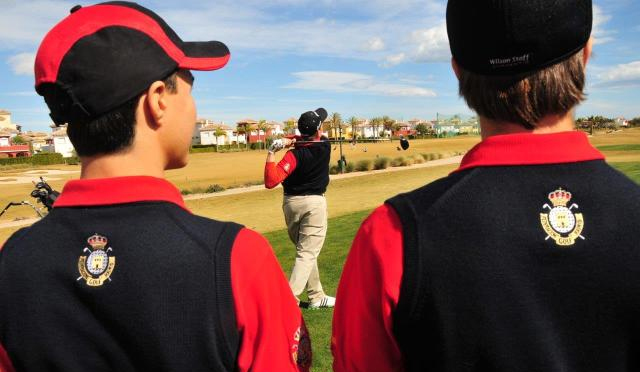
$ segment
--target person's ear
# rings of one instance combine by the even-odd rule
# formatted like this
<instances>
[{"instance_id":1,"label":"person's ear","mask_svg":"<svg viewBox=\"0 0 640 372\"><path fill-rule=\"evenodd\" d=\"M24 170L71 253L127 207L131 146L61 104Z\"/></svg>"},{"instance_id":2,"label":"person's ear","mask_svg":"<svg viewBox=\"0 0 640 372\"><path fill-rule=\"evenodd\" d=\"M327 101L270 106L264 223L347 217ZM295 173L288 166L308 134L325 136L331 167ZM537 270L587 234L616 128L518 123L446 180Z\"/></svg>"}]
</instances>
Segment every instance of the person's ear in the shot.
<instances>
[{"instance_id":1,"label":"person's ear","mask_svg":"<svg viewBox=\"0 0 640 372\"><path fill-rule=\"evenodd\" d=\"M451 61L451 65L454 72L458 80L460 79L460 77L461 73L460 68L455 59L452 56Z\"/></svg>"},{"instance_id":2,"label":"person's ear","mask_svg":"<svg viewBox=\"0 0 640 372\"><path fill-rule=\"evenodd\" d=\"M592 53L593 42L594 42L593 36L591 36L587 42L583 50L583 62L584 66L586 66L591 57Z\"/></svg>"},{"instance_id":3,"label":"person's ear","mask_svg":"<svg viewBox=\"0 0 640 372\"><path fill-rule=\"evenodd\" d=\"M155 125L159 127L162 123L168 106L167 96L169 93L166 84L161 81L156 81L150 85L147 91L145 103L147 107L147 110L153 120Z\"/></svg>"}]
</instances>

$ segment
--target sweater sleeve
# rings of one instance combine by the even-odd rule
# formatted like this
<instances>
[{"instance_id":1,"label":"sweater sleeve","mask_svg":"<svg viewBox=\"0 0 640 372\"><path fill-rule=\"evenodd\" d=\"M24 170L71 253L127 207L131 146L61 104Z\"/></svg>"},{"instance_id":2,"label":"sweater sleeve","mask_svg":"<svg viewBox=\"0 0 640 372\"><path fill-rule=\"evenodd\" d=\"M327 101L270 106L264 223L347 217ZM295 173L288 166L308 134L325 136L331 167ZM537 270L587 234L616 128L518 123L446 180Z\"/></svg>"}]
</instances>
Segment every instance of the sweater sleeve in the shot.
<instances>
[{"instance_id":1,"label":"sweater sleeve","mask_svg":"<svg viewBox=\"0 0 640 372\"><path fill-rule=\"evenodd\" d=\"M14 372L14 370L11 362L8 356L8 355L0 343L0 372Z\"/></svg>"},{"instance_id":2,"label":"sweater sleeve","mask_svg":"<svg viewBox=\"0 0 640 372\"><path fill-rule=\"evenodd\" d=\"M280 162L276 166L275 162L269 162L265 163L264 183L266 188L271 189L275 187L287 178L295 169L297 165L297 160L295 156L292 151L288 151Z\"/></svg>"},{"instance_id":3,"label":"sweater sleeve","mask_svg":"<svg viewBox=\"0 0 640 372\"><path fill-rule=\"evenodd\" d=\"M402 370L402 357L393 333L393 314L398 302L403 269L402 229L398 216L391 207L384 205L375 210L362 224L351 247L339 284L333 322L332 349L334 359L333 368L334 372L365 372L372 371L389 372Z\"/></svg>"},{"instance_id":4,"label":"sweater sleeve","mask_svg":"<svg viewBox=\"0 0 640 372\"><path fill-rule=\"evenodd\" d=\"M232 287L238 328L241 336L241 345L238 357L238 372L266 372L275 371L289 372L308 371L311 363L311 349L310 340L300 310L270 245L260 234L244 228L237 237L232 250L231 265Z\"/></svg>"}]
</instances>

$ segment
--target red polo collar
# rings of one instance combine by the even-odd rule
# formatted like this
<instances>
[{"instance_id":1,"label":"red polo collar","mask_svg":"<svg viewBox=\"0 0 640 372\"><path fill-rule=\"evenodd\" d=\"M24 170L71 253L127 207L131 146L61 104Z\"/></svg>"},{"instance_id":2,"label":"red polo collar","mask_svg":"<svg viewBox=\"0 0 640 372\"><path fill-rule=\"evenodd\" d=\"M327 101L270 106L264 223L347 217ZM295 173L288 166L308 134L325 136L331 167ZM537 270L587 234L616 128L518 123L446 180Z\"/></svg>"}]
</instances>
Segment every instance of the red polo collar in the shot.
<instances>
[{"instance_id":1,"label":"red polo collar","mask_svg":"<svg viewBox=\"0 0 640 372\"><path fill-rule=\"evenodd\" d=\"M72 180L66 183L61 194L55 202L54 207L100 206L148 201L163 201L173 203L188 211L180 192L176 187L166 180L149 176L130 176L99 179L88 179Z\"/></svg>"},{"instance_id":2,"label":"red polo collar","mask_svg":"<svg viewBox=\"0 0 640 372\"><path fill-rule=\"evenodd\" d=\"M604 159L604 155L597 150L589 143L586 133L578 131L547 134L537 134L525 133L490 136L475 146L464 156L460 166L455 172L471 168L485 166L526 165L534 165L578 162Z\"/></svg>"}]
</instances>

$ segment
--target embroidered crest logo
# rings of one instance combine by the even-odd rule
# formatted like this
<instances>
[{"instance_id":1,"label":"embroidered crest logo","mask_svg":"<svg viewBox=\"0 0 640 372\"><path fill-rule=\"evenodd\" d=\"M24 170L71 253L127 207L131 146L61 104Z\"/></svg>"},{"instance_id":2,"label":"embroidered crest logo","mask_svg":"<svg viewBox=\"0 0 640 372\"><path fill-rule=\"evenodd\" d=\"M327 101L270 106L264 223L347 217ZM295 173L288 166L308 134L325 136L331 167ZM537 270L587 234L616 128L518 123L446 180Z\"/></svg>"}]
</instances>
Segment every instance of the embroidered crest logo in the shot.
<instances>
[{"instance_id":1,"label":"embroidered crest logo","mask_svg":"<svg viewBox=\"0 0 640 372\"><path fill-rule=\"evenodd\" d=\"M548 194L548 198L553 207L548 204L543 204L543 209L547 209L546 213L540 213L540 220L544 230L547 234L545 240L552 239L560 246L569 246L573 245L578 237L584 241L585 237L581 235L584 227L584 219L582 213L574 213L573 210L580 208L574 203L567 207L572 197L571 193L560 188Z\"/></svg>"},{"instance_id":2,"label":"embroidered crest logo","mask_svg":"<svg viewBox=\"0 0 640 372\"><path fill-rule=\"evenodd\" d=\"M83 251L84 255L80 256L78 262L78 268L80 275L77 280L85 279L87 285L94 287L102 286L106 280L111 281L110 277L115 267L116 259L113 255L113 249L107 246L108 240L106 237L96 234L87 239L87 243L91 248L85 247Z\"/></svg>"}]
</instances>

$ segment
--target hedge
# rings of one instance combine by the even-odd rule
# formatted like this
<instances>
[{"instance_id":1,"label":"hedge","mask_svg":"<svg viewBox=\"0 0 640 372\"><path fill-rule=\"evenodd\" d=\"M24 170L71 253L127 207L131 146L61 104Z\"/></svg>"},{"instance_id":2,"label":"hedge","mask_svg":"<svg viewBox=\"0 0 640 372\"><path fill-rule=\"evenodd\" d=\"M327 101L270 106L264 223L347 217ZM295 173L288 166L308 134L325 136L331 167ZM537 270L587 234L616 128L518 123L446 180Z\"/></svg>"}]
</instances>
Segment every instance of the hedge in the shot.
<instances>
[{"instance_id":1,"label":"hedge","mask_svg":"<svg viewBox=\"0 0 640 372\"><path fill-rule=\"evenodd\" d=\"M40 154L36 154L30 157L3 158L0 159L0 165L26 164L39 165L65 164L65 161L61 153L41 153Z\"/></svg>"}]
</instances>

